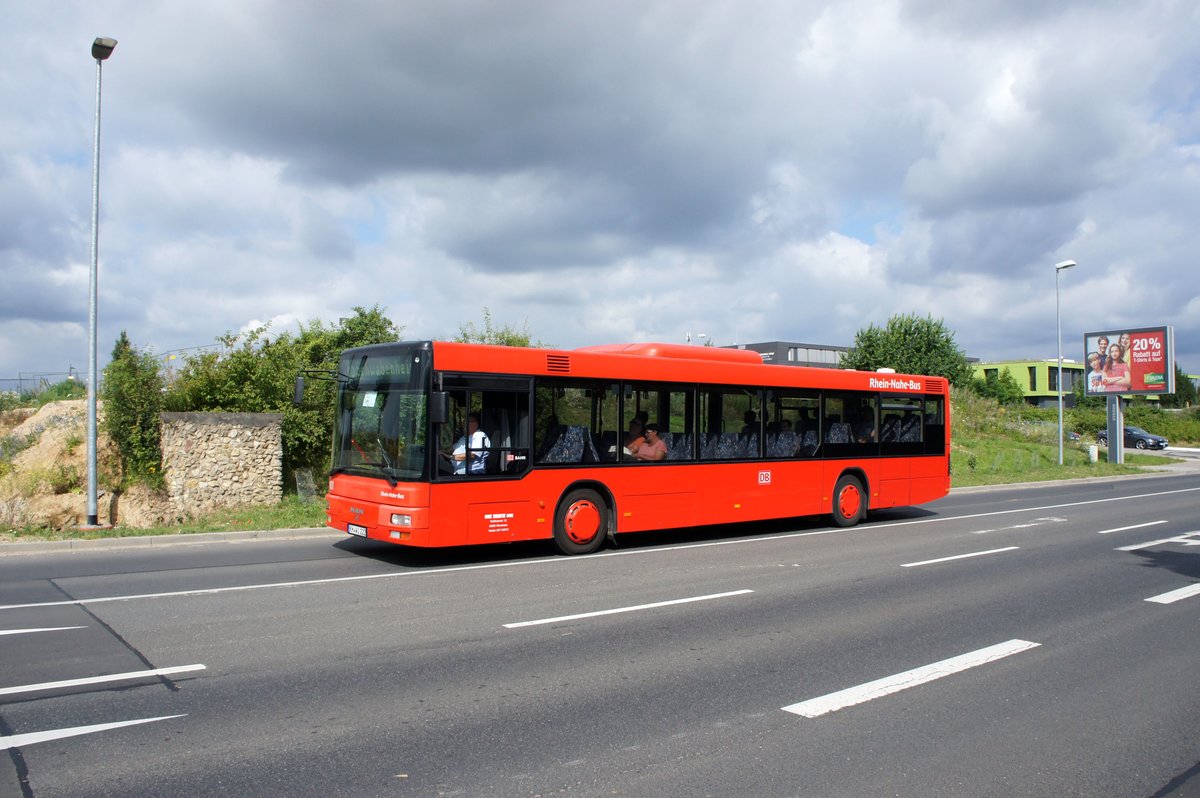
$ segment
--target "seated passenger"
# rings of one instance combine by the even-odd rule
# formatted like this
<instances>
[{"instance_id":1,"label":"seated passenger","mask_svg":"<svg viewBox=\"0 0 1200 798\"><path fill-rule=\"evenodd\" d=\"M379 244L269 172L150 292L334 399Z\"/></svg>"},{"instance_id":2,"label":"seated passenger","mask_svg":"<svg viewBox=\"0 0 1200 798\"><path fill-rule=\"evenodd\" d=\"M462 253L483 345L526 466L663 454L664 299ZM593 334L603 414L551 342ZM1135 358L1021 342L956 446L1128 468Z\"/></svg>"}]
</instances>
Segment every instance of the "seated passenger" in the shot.
<instances>
[{"instance_id":1,"label":"seated passenger","mask_svg":"<svg viewBox=\"0 0 1200 798\"><path fill-rule=\"evenodd\" d=\"M875 416L874 411L870 406L864 405L859 409L858 419L853 428L854 440L858 443L870 443L876 441L875 422Z\"/></svg>"},{"instance_id":2,"label":"seated passenger","mask_svg":"<svg viewBox=\"0 0 1200 798\"><path fill-rule=\"evenodd\" d=\"M743 415L744 423L741 433L743 436L758 432L758 423L757 416L754 410L746 410Z\"/></svg>"},{"instance_id":3,"label":"seated passenger","mask_svg":"<svg viewBox=\"0 0 1200 798\"><path fill-rule=\"evenodd\" d=\"M646 424L644 430L645 438L638 448L632 451L635 459L639 461L660 461L666 459L668 452L667 444L660 438L658 424Z\"/></svg>"},{"instance_id":4,"label":"seated passenger","mask_svg":"<svg viewBox=\"0 0 1200 798\"><path fill-rule=\"evenodd\" d=\"M635 454L638 449L645 441L645 437L643 431L643 422L636 417L629 422L629 427L624 439L624 447L627 454Z\"/></svg>"}]
</instances>

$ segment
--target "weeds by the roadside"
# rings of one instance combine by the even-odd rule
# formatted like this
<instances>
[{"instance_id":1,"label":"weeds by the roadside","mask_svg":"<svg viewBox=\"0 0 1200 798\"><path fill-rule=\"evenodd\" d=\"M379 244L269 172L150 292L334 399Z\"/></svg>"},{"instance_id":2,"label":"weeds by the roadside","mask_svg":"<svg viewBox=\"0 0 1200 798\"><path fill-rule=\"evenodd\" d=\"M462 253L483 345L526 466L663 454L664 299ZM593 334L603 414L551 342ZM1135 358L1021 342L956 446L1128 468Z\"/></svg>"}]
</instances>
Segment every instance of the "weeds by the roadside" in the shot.
<instances>
[{"instance_id":1,"label":"weeds by the roadside","mask_svg":"<svg viewBox=\"0 0 1200 798\"><path fill-rule=\"evenodd\" d=\"M963 435L953 439L951 463L952 485L956 487L1124 475L1142 473L1144 466L1164 465L1181 461L1165 456L1127 454L1125 464L1107 463L1105 450L1100 450L1098 462L1091 462L1087 448L1075 443L1065 445L1063 466L1058 464L1057 445L1017 440L1010 437L980 438Z\"/></svg>"},{"instance_id":2,"label":"weeds by the roadside","mask_svg":"<svg viewBox=\"0 0 1200 798\"><path fill-rule=\"evenodd\" d=\"M209 532L251 530L292 529L323 527L326 522L324 502L305 502L295 496L287 496L278 505L250 507L222 510L176 525L139 529L118 526L114 529L88 530L69 529L63 530L37 529L24 529L0 531L0 542L39 540L43 541L162 535L182 535Z\"/></svg>"}]
</instances>

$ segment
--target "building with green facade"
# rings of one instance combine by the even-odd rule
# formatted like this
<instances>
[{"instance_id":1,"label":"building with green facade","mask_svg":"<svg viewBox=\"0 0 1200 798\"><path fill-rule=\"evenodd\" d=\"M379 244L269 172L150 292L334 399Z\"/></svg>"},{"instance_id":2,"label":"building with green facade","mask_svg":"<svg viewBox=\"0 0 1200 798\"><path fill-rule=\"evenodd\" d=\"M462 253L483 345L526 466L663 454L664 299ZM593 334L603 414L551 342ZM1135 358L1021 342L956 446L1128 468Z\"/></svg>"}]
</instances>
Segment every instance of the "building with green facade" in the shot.
<instances>
[{"instance_id":1,"label":"building with green facade","mask_svg":"<svg viewBox=\"0 0 1200 798\"><path fill-rule=\"evenodd\" d=\"M989 375L998 376L1001 371L1008 371L1022 389L1026 400L1031 405L1045 407L1056 407L1058 400L1058 360L1020 360L972 363L973 377L987 380ZM1086 369L1085 365L1072 360L1063 359L1062 372L1064 405L1074 406L1074 392L1077 382L1083 380Z\"/></svg>"}]
</instances>

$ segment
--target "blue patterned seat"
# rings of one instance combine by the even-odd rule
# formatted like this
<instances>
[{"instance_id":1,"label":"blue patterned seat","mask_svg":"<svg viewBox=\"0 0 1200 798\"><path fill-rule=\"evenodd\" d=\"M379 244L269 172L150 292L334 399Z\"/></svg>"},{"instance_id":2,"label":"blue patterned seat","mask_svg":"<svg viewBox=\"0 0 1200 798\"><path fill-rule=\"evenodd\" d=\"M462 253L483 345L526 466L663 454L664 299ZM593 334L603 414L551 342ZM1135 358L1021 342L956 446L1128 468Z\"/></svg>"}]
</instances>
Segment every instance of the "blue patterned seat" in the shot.
<instances>
[{"instance_id":1,"label":"blue patterned seat","mask_svg":"<svg viewBox=\"0 0 1200 798\"><path fill-rule=\"evenodd\" d=\"M844 422L838 422L831 425L827 438L827 442L832 445L839 444L849 444L852 440L851 428L849 424Z\"/></svg>"},{"instance_id":2,"label":"blue patterned seat","mask_svg":"<svg viewBox=\"0 0 1200 798\"><path fill-rule=\"evenodd\" d=\"M689 460L693 459L692 448L692 439L690 434L684 433L677 433L663 432L660 437L664 440L668 448L666 460L671 461Z\"/></svg>"},{"instance_id":3,"label":"blue patterned seat","mask_svg":"<svg viewBox=\"0 0 1200 798\"><path fill-rule=\"evenodd\" d=\"M600 458L597 453L589 431L585 426L568 426L563 431L561 436L547 452L541 460L547 463L567 463L598 462Z\"/></svg>"},{"instance_id":4,"label":"blue patterned seat","mask_svg":"<svg viewBox=\"0 0 1200 798\"><path fill-rule=\"evenodd\" d=\"M906 416L903 421L899 435L899 442L914 443L921 441L921 419L920 415L914 413Z\"/></svg>"},{"instance_id":5,"label":"blue patterned seat","mask_svg":"<svg viewBox=\"0 0 1200 798\"><path fill-rule=\"evenodd\" d=\"M783 431L773 438L768 438L767 447L767 456L771 458L789 458L795 455L799 446L799 438L795 432L791 431Z\"/></svg>"}]
</instances>

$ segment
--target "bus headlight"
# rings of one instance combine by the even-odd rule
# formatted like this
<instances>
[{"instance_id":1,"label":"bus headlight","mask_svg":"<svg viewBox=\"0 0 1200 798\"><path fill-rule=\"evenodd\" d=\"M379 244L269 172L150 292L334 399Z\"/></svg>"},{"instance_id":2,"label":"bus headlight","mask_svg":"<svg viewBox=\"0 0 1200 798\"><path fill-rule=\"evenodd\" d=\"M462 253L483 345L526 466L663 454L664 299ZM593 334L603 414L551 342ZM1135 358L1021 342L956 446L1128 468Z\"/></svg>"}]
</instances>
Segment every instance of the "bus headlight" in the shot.
<instances>
[{"instance_id":1,"label":"bus headlight","mask_svg":"<svg viewBox=\"0 0 1200 798\"><path fill-rule=\"evenodd\" d=\"M412 527L412 521L411 516L407 514L393 513L391 516L391 525L397 526Z\"/></svg>"}]
</instances>

